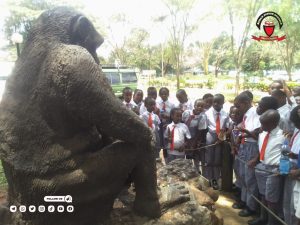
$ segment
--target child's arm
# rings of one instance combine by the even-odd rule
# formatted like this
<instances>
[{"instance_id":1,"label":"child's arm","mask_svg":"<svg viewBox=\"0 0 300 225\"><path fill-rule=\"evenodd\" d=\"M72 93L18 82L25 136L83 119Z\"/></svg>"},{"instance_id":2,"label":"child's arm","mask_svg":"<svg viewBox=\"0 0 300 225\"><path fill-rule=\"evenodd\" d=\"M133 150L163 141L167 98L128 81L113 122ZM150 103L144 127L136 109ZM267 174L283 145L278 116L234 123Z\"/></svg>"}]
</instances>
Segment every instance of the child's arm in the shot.
<instances>
[{"instance_id":1,"label":"child's arm","mask_svg":"<svg viewBox=\"0 0 300 225\"><path fill-rule=\"evenodd\" d=\"M300 169L292 169L289 174L289 176L293 178L294 179L300 180Z\"/></svg>"}]
</instances>

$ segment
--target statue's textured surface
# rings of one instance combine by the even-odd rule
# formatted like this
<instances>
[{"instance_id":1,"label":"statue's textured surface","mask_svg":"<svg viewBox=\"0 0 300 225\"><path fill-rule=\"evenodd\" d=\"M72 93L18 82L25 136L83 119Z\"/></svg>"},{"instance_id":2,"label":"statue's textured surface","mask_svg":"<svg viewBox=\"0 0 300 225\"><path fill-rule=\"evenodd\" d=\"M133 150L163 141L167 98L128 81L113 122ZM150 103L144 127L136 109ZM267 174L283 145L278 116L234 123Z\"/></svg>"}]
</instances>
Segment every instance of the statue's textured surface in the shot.
<instances>
[{"instance_id":1,"label":"statue's textured surface","mask_svg":"<svg viewBox=\"0 0 300 225\"><path fill-rule=\"evenodd\" d=\"M113 94L109 85L101 71L95 49L101 45L103 38L98 34L89 20L81 14L69 8L57 8L43 13L38 19L30 32L20 57L11 76L7 81L6 88L0 107L0 135L1 141L0 154L9 186L9 203L16 205L36 205L45 204L43 199L45 195L69 195L73 196L74 213L35 213L13 214L14 224L53 225L95 225L105 219L109 214L114 200L122 188L130 173L136 187L135 209L137 213L151 217L159 217L160 211L156 190L156 177L154 156L151 146L151 132L134 113L126 109Z\"/></svg>"}]
</instances>

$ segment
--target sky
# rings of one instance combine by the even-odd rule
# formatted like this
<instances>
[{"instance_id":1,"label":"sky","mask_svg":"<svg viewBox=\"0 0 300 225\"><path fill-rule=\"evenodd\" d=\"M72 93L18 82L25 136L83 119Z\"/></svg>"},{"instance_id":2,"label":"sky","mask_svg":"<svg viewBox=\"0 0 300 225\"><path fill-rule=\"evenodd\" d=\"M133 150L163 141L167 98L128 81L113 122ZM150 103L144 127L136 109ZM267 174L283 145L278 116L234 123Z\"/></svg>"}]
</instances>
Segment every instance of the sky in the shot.
<instances>
[{"instance_id":1,"label":"sky","mask_svg":"<svg viewBox=\"0 0 300 225\"><path fill-rule=\"evenodd\" d=\"M169 36L170 21L169 17L162 23L154 22L155 18L168 15L168 10L162 0L80 0L76 1L83 5L85 14L92 15L100 21L104 28L111 26L113 31L113 40L110 34L110 42L121 43L125 37L129 34L131 29L135 27L141 27L147 30L150 34L149 45L155 45L165 43ZM211 40L219 35L222 31L226 31L230 33L230 26L228 17L223 15L222 4L223 0L198 0L190 12L190 18L189 20L191 24L195 24L199 27L193 34L189 36L186 43L188 44L197 41L203 42ZM5 4L6 0L0 0L0 32L2 31L4 16L8 14L8 10ZM124 14L129 22L125 25L112 23L112 15ZM107 57L112 49L107 40L98 50L98 54L101 56ZM7 42L3 38L3 34L0 33L0 47ZM236 27L236 32L240 32L242 25L242 23Z\"/></svg>"}]
</instances>

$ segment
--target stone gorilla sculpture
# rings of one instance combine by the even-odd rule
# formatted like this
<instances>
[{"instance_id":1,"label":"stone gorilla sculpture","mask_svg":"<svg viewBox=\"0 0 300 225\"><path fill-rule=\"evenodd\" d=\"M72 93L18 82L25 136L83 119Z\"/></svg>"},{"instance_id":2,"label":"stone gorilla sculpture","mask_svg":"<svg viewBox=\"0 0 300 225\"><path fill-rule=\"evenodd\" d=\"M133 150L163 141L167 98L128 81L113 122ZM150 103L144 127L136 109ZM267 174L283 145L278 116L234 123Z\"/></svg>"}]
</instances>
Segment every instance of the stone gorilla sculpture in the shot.
<instances>
[{"instance_id":1,"label":"stone gorilla sculpture","mask_svg":"<svg viewBox=\"0 0 300 225\"><path fill-rule=\"evenodd\" d=\"M154 153L151 144L151 132L134 113L126 109L114 95L105 77L102 73L96 53L96 49L102 44L103 38L98 34L89 20L81 14L71 9L63 7L45 12L38 18L29 35L19 59L11 76L7 81L6 88L0 108L0 118L1 158L9 186L9 203L16 205L46 205L43 199L45 195L69 195L73 196L74 213L33 213L13 214L14 224L50 225L95 225L106 219L112 208L114 200L123 187L126 179L130 172L136 188L135 210L140 214L151 217L156 217L160 215L160 209L156 189L156 174ZM113 138L120 141L108 141Z\"/></svg>"}]
</instances>

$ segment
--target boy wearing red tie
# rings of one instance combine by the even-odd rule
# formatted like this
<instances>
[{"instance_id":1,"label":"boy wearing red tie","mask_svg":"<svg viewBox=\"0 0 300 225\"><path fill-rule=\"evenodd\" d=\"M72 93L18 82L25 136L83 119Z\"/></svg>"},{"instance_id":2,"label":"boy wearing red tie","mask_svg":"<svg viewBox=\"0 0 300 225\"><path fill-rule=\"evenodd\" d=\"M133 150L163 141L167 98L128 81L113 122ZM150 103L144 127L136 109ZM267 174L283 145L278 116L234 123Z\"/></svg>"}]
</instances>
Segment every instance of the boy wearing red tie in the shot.
<instances>
[{"instance_id":1,"label":"boy wearing red tie","mask_svg":"<svg viewBox=\"0 0 300 225\"><path fill-rule=\"evenodd\" d=\"M259 164L255 168L255 175L257 180L259 192L262 202L270 208L277 215L279 211L279 203L281 195L283 182L282 177L271 172L278 172L278 170L281 154L281 147L284 142L285 138L282 130L278 126L280 119L280 115L277 110L268 110L260 116L261 129L264 131L259 134L258 142L259 150L259 154L257 158L259 160ZM277 224L277 220L270 213L268 216L266 210L261 206L260 212L260 216L253 220L249 221L249 225L255 225L264 224L268 222L268 224Z\"/></svg>"},{"instance_id":2,"label":"boy wearing red tie","mask_svg":"<svg viewBox=\"0 0 300 225\"><path fill-rule=\"evenodd\" d=\"M170 116L171 114L172 123L168 125L164 134L164 137L168 140L168 144L167 149L168 154L166 163L168 163L176 159L180 158L184 159L185 158L185 154L184 150L187 144L187 140L191 139L191 136L188 128L185 124L181 122L182 118L182 110L179 108L173 108L171 111Z\"/></svg>"},{"instance_id":3,"label":"boy wearing red tie","mask_svg":"<svg viewBox=\"0 0 300 225\"><path fill-rule=\"evenodd\" d=\"M243 116L242 122L238 128L241 134L241 142L239 146L238 155L237 157L248 163L246 164L241 163L239 167L239 173L241 180L242 187L241 200L246 203L246 208L239 212L239 216L243 217L247 217L255 214L257 207L257 202L253 199L252 195L258 196L258 189L256 180L254 167L257 162L257 156L259 152L257 141L256 131L260 128L259 116L256 112L256 109L252 105L252 101L250 97L246 94L240 94L235 98L234 103L235 106Z\"/></svg>"},{"instance_id":4,"label":"boy wearing red tie","mask_svg":"<svg viewBox=\"0 0 300 225\"><path fill-rule=\"evenodd\" d=\"M227 113L223 110L223 106L225 99L222 94L216 94L213 99L213 103L212 107L205 112L207 119L208 131L206 137L206 144L208 145L215 144L219 140L219 136L225 133L225 131L228 127L229 117ZM219 144L214 146L206 148L205 153L205 165L203 173L203 176L207 178L211 184L214 189L219 189L217 181L221 176L222 158L222 154L221 150L223 146Z\"/></svg>"},{"instance_id":5,"label":"boy wearing red tie","mask_svg":"<svg viewBox=\"0 0 300 225\"><path fill-rule=\"evenodd\" d=\"M156 105L156 103L154 99L150 97L146 97L144 102L145 108L148 110L139 116L144 122L144 123L148 125L148 126L152 131L154 135L155 139L155 144L157 152L156 153L156 158L159 158L160 147L159 138L159 126L161 122L159 118L154 112Z\"/></svg>"}]
</instances>

